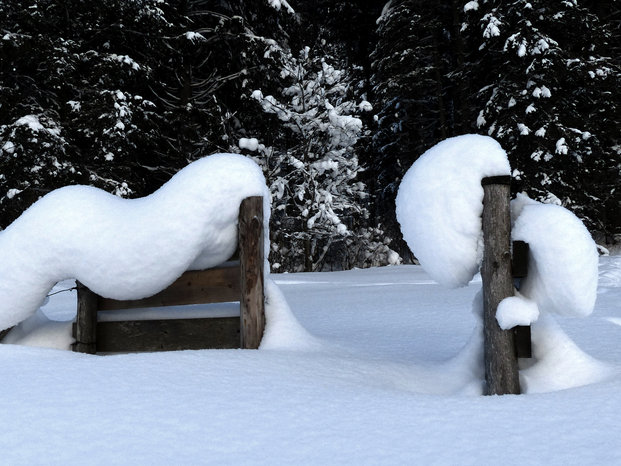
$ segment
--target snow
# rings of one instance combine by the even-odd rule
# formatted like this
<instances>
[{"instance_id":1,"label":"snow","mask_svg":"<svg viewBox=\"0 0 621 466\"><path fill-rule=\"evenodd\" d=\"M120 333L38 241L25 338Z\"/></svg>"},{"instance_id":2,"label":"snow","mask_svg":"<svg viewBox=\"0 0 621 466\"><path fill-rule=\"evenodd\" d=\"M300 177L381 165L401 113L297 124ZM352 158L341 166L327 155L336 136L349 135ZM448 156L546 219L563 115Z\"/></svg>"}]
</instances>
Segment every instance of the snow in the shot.
<instances>
[{"instance_id":1,"label":"snow","mask_svg":"<svg viewBox=\"0 0 621 466\"><path fill-rule=\"evenodd\" d=\"M549 98L551 97L551 93L550 89L545 86L541 86L539 87L535 87L534 91L533 89L532 95L536 98Z\"/></svg>"},{"instance_id":2,"label":"snow","mask_svg":"<svg viewBox=\"0 0 621 466\"><path fill-rule=\"evenodd\" d=\"M197 32L189 31L185 33L185 35L186 39L190 40L192 42L205 42L206 38L201 34Z\"/></svg>"},{"instance_id":3,"label":"snow","mask_svg":"<svg viewBox=\"0 0 621 466\"><path fill-rule=\"evenodd\" d=\"M129 56L125 55L110 54L107 58L108 60L118 62L129 66L133 69L136 70L140 70L141 66Z\"/></svg>"},{"instance_id":4,"label":"snow","mask_svg":"<svg viewBox=\"0 0 621 466\"><path fill-rule=\"evenodd\" d=\"M40 131L42 132L46 132L57 137L60 133L60 129L55 127L45 127L40 121L38 115L27 115L20 118L14 122L14 126L27 126L31 131L36 133Z\"/></svg>"},{"instance_id":5,"label":"snow","mask_svg":"<svg viewBox=\"0 0 621 466\"><path fill-rule=\"evenodd\" d=\"M543 204L530 200L526 195L519 195L512 203L512 214L515 219L512 232L513 239L529 242L530 256L528 275L522 284L520 291L523 295L537 302L540 310L568 316L587 316L592 312L596 297L598 273L598 255L596 246L587 229L575 215L561 206L549 204Z\"/></svg>"},{"instance_id":6,"label":"snow","mask_svg":"<svg viewBox=\"0 0 621 466\"><path fill-rule=\"evenodd\" d=\"M526 135L530 134L531 130L526 125L522 123L518 123L517 126L518 129L520 133L520 135Z\"/></svg>"},{"instance_id":7,"label":"snow","mask_svg":"<svg viewBox=\"0 0 621 466\"><path fill-rule=\"evenodd\" d=\"M559 139L558 139L555 145L555 152L559 154L567 154L568 150L568 145L567 147L565 138L561 138Z\"/></svg>"},{"instance_id":8,"label":"snow","mask_svg":"<svg viewBox=\"0 0 621 466\"><path fill-rule=\"evenodd\" d=\"M358 104L358 109L359 107L360 111L367 112L369 112L373 110L373 107L371 103L365 100L364 100Z\"/></svg>"},{"instance_id":9,"label":"snow","mask_svg":"<svg viewBox=\"0 0 621 466\"><path fill-rule=\"evenodd\" d=\"M122 299L159 291L167 273L183 261L183 268L204 268L227 259L235 245L235 220L241 199L249 195L268 195L260 168L249 159L235 154L217 154L190 164L151 196L134 200L119 199L87 186L63 188L43 197L0 235L0 318L31 314L8 334L0 348L0 365L3 371L3 462L11 465L88 463L93 464L467 464L617 464L621 459L618 422L621 406L616 401L621 385L621 350L618 343L621 321L621 256L600 257L586 228L572 213L558 205L538 203L521 194L512 203L513 237L530 243L529 275L520 284L520 293L501 302L496 317L503 328L532 323L533 359L520 359L521 396L484 397L480 276L475 275L480 255L481 178L510 173L505 153L495 140L484 136L467 135L445 140L422 155L404 177L397 197L397 214L407 240L425 268L413 265L324 273L273 274L266 279L266 331L259 350L212 350L97 356L69 352L76 305L75 280L64 280L45 295L59 278L76 277L101 294ZM236 315L239 311L230 302L216 312ZM193 307L179 311L186 316L211 310ZM138 311L142 317L166 311L149 309ZM445 290L433 281L462 288Z\"/></svg>"},{"instance_id":10,"label":"snow","mask_svg":"<svg viewBox=\"0 0 621 466\"><path fill-rule=\"evenodd\" d=\"M261 350L214 350L99 356L15 345L0 345L0 365L3 371L3 434L0 438L4 463L14 465L44 465L89 464L457 464L618 464L621 460L620 430L621 350L617 342L621 333L621 256L600 258L598 299L593 315L586 319L560 319L558 324L588 356L558 366L551 353L548 367L522 368L522 385L527 387L527 395L482 397L482 355L476 351L476 320L467 310L481 285L478 277L467 287L451 290L437 285L420 266L401 266L328 273L305 273L272 275L300 326L282 327L265 339ZM52 295L40 314L50 319L71 319L75 311L75 291ZM66 337L50 323L68 329L70 323L53 320L37 328L48 344ZM579 379L583 387L564 387L570 378ZM271 296L272 304L279 306L278 297Z\"/></svg>"},{"instance_id":11,"label":"snow","mask_svg":"<svg viewBox=\"0 0 621 466\"><path fill-rule=\"evenodd\" d=\"M464 12L467 12L471 10L478 10L479 6L478 2L477 0L473 0L468 2L464 5Z\"/></svg>"},{"instance_id":12,"label":"snow","mask_svg":"<svg viewBox=\"0 0 621 466\"><path fill-rule=\"evenodd\" d=\"M246 149L250 151L256 151L259 147L259 142L257 138L240 138L238 144L239 148L242 149Z\"/></svg>"},{"instance_id":13,"label":"snow","mask_svg":"<svg viewBox=\"0 0 621 466\"><path fill-rule=\"evenodd\" d=\"M539 314L539 310L535 302L525 298L517 292L515 296L508 297L501 301L496 312L496 319L501 329L506 330L518 326L528 326L537 321Z\"/></svg>"},{"instance_id":14,"label":"snow","mask_svg":"<svg viewBox=\"0 0 621 466\"><path fill-rule=\"evenodd\" d=\"M500 145L491 137L476 135L464 135L444 140L424 153L404 175L396 199L396 213L405 241L427 272L438 282L449 287L465 286L477 272L482 254L481 219L483 195L482 179L489 176L510 175L511 171L506 154Z\"/></svg>"},{"instance_id":15,"label":"snow","mask_svg":"<svg viewBox=\"0 0 621 466\"><path fill-rule=\"evenodd\" d=\"M138 199L121 199L96 188L85 186L69 186L53 191L40 199L0 234L0 330L12 326L34 313L42 304L48 291L59 281L74 277L102 296L115 299L137 299L152 295L169 285L186 270L208 268L223 262L233 254L237 243L236 227L240 203L247 196L264 195L264 212L269 219L269 194L260 168L252 160L236 154L216 154L196 161L182 170L152 195Z\"/></svg>"},{"instance_id":16,"label":"snow","mask_svg":"<svg viewBox=\"0 0 621 466\"><path fill-rule=\"evenodd\" d=\"M482 22L488 21L487 25L484 30L483 37L488 38L495 37L500 35L500 31L499 27L501 23L500 20L491 14L487 14L482 18Z\"/></svg>"},{"instance_id":17,"label":"snow","mask_svg":"<svg viewBox=\"0 0 621 466\"><path fill-rule=\"evenodd\" d=\"M294 14L295 12L288 2L285 0L267 0L269 5L277 10L279 10L284 7L289 14Z\"/></svg>"},{"instance_id":18,"label":"snow","mask_svg":"<svg viewBox=\"0 0 621 466\"><path fill-rule=\"evenodd\" d=\"M22 190L14 188L7 190L6 198L11 199L17 195L22 192Z\"/></svg>"}]
</instances>

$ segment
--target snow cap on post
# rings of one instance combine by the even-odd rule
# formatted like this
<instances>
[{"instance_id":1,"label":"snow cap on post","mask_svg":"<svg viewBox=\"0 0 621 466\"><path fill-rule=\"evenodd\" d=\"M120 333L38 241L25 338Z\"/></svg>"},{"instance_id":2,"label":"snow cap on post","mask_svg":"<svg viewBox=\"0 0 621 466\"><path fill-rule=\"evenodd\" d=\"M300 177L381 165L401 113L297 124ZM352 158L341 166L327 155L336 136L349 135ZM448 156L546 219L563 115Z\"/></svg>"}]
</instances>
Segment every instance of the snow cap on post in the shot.
<instances>
[{"instance_id":1,"label":"snow cap on post","mask_svg":"<svg viewBox=\"0 0 621 466\"><path fill-rule=\"evenodd\" d=\"M484 177L510 175L510 166L505 152L497 141L490 137L471 134L446 139L425 152L406 173L400 185L396 201L396 213L405 241L430 276L439 283L449 287L466 286L477 272L483 253L481 220L483 196L481 181Z\"/></svg>"},{"instance_id":2,"label":"snow cap on post","mask_svg":"<svg viewBox=\"0 0 621 466\"><path fill-rule=\"evenodd\" d=\"M523 281L520 290L521 294L536 302L540 310L553 312L565 316L585 317L592 313L597 295L598 269L598 255L596 245L586 227L572 212L558 205L544 204L532 200L525 195L521 194L512 202L512 210L515 218L512 233L513 239L529 243L530 256L528 275Z\"/></svg>"}]
</instances>

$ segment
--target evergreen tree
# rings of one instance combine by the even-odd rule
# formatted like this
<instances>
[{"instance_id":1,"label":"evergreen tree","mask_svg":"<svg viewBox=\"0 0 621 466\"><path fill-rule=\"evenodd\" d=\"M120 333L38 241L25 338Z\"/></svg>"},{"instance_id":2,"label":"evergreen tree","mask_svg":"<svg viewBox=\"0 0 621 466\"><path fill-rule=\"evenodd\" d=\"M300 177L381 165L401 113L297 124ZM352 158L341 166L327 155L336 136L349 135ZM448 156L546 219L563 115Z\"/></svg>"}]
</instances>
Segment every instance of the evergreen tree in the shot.
<instances>
[{"instance_id":1,"label":"evergreen tree","mask_svg":"<svg viewBox=\"0 0 621 466\"><path fill-rule=\"evenodd\" d=\"M86 9L81 1L56 2L48 0L31 0L24 2L4 2L0 4L0 27L4 35L0 48L0 202L3 208L0 222L4 227L41 195L59 186L75 183L92 184L124 196L142 187L142 176L133 170L141 151L149 152L148 134L154 127L151 117L153 104L143 97L151 69L150 63L140 63L127 55L138 42L131 31L136 27L159 30L164 26L155 1L133 2L111 1L97 2Z\"/></svg>"},{"instance_id":2,"label":"evergreen tree","mask_svg":"<svg viewBox=\"0 0 621 466\"><path fill-rule=\"evenodd\" d=\"M400 230L394 214L394 201L401 177L410 166L425 150L462 129L462 121L467 119L463 113L463 99L455 80L449 77L455 66L459 50L459 36L454 34L452 10L446 2L432 4L418 0L392 0L386 4L377 24L378 41L372 54L374 91L377 107L377 127L373 138L374 158L370 168L376 179L374 186L376 217L394 237L400 238ZM398 241L393 246L404 256L409 256L409 250L403 241Z\"/></svg>"},{"instance_id":3,"label":"evergreen tree","mask_svg":"<svg viewBox=\"0 0 621 466\"><path fill-rule=\"evenodd\" d=\"M313 55L310 48L306 46L296 58L290 55L280 73L288 83L277 96L265 95L259 89L252 94L266 113L274 115L280 122L280 133L269 148L253 140L244 139L240 141L240 148L258 151L263 154L273 199L273 263L276 269L315 271L330 267L343 268L386 261L390 252L382 242L375 239L377 230L366 228L367 208L364 201L367 196L364 184L358 179L361 169L354 147L363 132L363 122L355 115L372 109L367 101L356 102L351 96L346 72L333 67L325 57Z\"/></svg>"},{"instance_id":4,"label":"evergreen tree","mask_svg":"<svg viewBox=\"0 0 621 466\"><path fill-rule=\"evenodd\" d=\"M268 52L277 42L260 34L265 31L275 36L283 32L279 22L283 14L262 0L244 2L176 1L142 0L138 2L122 0L83 1L28 0L27 2L0 2L0 28L4 36L0 44L0 213L0 226L5 226L40 196L57 187L73 183L91 184L122 196L142 196L157 188L189 160L229 148L228 136L241 124L234 114L243 106L244 95L259 82L269 82L270 70L275 69Z\"/></svg>"},{"instance_id":5,"label":"evergreen tree","mask_svg":"<svg viewBox=\"0 0 621 466\"><path fill-rule=\"evenodd\" d=\"M478 129L497 139L508 153L517 179L530 195L542 201L560 203L576 212L592 230L611 233L612 224L604 224L606 206L613 202L619 177L618 137L614 129L619 127L619 114L614 96L619 85L619 69L606 54L605 47L610 34L597 17L574 1L537 1L515 0L511 2L468 2L470 24L475 18L480 34L474 45L479 52L477 66L488 73L472 103L480 108L477 120Z\"/></svg>"}]
</instances>

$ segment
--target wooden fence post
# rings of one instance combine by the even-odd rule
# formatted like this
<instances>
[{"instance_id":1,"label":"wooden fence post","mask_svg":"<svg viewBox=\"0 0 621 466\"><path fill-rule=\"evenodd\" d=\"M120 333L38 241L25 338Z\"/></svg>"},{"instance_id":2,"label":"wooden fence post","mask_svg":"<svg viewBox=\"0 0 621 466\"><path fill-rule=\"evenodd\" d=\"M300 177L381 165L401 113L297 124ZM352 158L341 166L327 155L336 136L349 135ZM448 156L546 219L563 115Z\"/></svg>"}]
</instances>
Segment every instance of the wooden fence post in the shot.
<instances>
[{"instance_id":1,"label":"wooden fence post","mask_svg":"<svg viewBox=\"0 0 621 466\"><path fill-rule=\"evenodd\" d=\"M509 207L511 176L485 177L482 181L484 190L483 213L482 218L484 242L484 254L481 272L483 284L484 314L484 351L486 390L486 395L519 394L520 390L517 357L515 347L514 334L512 330L505 331L500 328L496 319L497 306L503 299L514 294L511 266L510 211Z\"/></svg>"},{"instance_id":2,"label":"wooden fence post","mask_svg":"<svg viewBox=\"0 0 621 466\"><path fill-rule=\"evenodd\" d=\"M98 303L98 296L88 288L76 280L77 290L77 308L75 336L76 340L73 347L73 351L91 354L96 354L96 338Z\"/></svg>"},{"instance_id":3,"label":"wooden fence post","mask_svg":"<svg viewBox=\"0 0 621 466\"><path fill-rule=\"evenodd\" d=\"M263 272L264 262L263 197L255 196L243 200L240 207L239 220L239 247L241 282L240 312L241 324L240 336L241 340L241 348L248 349L257 349L261 341L265 326L264 301L264 279Z\"/></svg>"}]
</instances>

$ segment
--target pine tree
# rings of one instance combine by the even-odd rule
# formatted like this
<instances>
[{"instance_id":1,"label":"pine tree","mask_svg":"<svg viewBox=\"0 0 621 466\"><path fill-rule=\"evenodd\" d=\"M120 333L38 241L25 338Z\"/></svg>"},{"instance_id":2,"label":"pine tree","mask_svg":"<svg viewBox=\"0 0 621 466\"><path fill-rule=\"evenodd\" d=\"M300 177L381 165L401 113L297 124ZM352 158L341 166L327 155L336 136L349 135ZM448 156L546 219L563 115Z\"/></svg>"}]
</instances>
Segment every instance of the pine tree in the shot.
<instances>
[{"instance_id":1,"label":"pine tree","mask_svg":"<svg viewBox=\"0 0 621 466\"><path fill-rule=\"evenodd\" d=\"M511 2L480 2L477 9L471 7L478 2L469 2L470 24L475 17L480 34L478 44L478 67L489 74L474 99L480 110L477 120L478 129L496 138L509 154L516 178L530 195L546 202L560 203L576 212L592 230L611 233L611 226L603 223L605 206L610 202L615 190L612 180L619 177L617 137L613 128L620 123L614 95L619 84L619 69L604 52L609 33L597 17L574 1L558 1L554 2L515 0Z\"/></svg>"},{"instance_id":2,"label":"pine tree","mask_svg":"<svg viewBox=\"0 0 621 466\"><path fill-rule=\"evenodd\" d=\"M8 2L0 4L0 21L4 36L0 44L0 104L3 110L0 119L0 204L2 208L0 223L5 226L41 195L59 186L75 183L88 183L125 196L140 187L143 182L133 169L139 150L150 151L143 135L151 130L150 114L153 105L143 97L150 69L149 65L139 63L127 54L137 44L132 31L135 26L159 28L161 23L155 1L138 3L114 1L97 2L87 9L78 0L61 3L48 0L31 0L26 2Z\"/></svg>"},{"instance_id":3,"label":"pine tree","mask_svg":"<svg viewBox=\"0 0 621 466\"><path fill-rule=\"evenodd\" d=\"M394 237L400 238L400 231L394 213L394 201L401 177L416 159L427 149L439 141L454 134L464 117L459 112L461 105L457 105L452 80L448 78L454 58L453 46L455 41L450 30L453 18L446 3L432 4L418 0L393 0L387 3L377 23L378 42L372 54L374 93L377 104L377 127L373 137L374 157L371 169L375 176L376 217ZM403 241L397 241L393 246L404 256L409 255L409 250Z\"/></svg>"},{"instance_id":4,"label":"pine tree","mask_svg":"<svg viewBox=\"0 0 621 466\"><path fill-rule=\"evenodd\" d=\"M367 195L364 184L358 179L361 169L354 146L362 135L363 123L356 115L372 109L369 103L352 101L346 72L333 67L325 57L313 55L310 47L305 47L297 57L290 55L281 72L287 83L278 96L266 95L258 89L252 95L267 114L271 114L280 121L280 133L268 148L257 140L240 140L240 147L263 154L273 199L273 263L276 269L314 271L329 267L346 268L376 261L382 254L385 262L390 251L382 243L374 239L375 232L365 227L368 214L365 202Z\"/></svg>"},{"instance_id":5,"label":"pine tree","mask_svg":"<svg viewBox=\"0 0 621 466\"><path fill-rule=\"evenodd\" d=\"M244 96L259 82L266 82L272 68L268 51L276 42L260 33L281 34L280 19L284 14L262 0L243 2L172 1L146 0L131 2L124 0L83 1L28 0L28 2L0 2L0 26L4 35L0 45L0 171L0 225L5 226L40 196L57 187L73 183L91 184L123 196L142 196L156 189L181 167L197 157L229 149L229 136L241 123L235 115L244 105Z\"/></svg>"}]
</instances>

